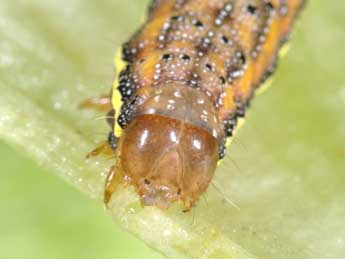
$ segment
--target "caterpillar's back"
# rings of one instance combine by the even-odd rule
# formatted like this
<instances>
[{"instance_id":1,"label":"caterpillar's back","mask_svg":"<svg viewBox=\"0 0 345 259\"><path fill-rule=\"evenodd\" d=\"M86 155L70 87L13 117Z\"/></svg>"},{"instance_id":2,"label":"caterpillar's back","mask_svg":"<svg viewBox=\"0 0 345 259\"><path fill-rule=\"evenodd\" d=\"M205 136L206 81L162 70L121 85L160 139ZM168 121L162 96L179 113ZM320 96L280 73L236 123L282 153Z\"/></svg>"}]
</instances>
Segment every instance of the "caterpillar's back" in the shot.
<instances>
[{"instance_id":1,"label":"caterpillar's back","mask_svg":"<svg viewBox=\"0 0 345 259\"><path fill-rule=\"evenodd\" d=\"M117 158L116 166L111 170L106 183L105 202L109 201L110 197L119 181L134 187L144 205L154 205L164 208L168 207L171 202L181 200L187 209L194 205L200 196L207 188L213 176L218 160L224 157L227 138L231 137L240 117L244 117L247 107L257 88L261 84L273 73L279 49L287 38L293 22L304 2L303 0L155 0L151 5L147 22L143 26L123 47L122 58L127 64L125 69L121 72L118 85L113 94L113 107L117 105L116 90L121 94L122 104L120 112L118 110L113 132L118 132L119 126L123 129L121 135L109 138Z\"/></svg>"}]
</instances>

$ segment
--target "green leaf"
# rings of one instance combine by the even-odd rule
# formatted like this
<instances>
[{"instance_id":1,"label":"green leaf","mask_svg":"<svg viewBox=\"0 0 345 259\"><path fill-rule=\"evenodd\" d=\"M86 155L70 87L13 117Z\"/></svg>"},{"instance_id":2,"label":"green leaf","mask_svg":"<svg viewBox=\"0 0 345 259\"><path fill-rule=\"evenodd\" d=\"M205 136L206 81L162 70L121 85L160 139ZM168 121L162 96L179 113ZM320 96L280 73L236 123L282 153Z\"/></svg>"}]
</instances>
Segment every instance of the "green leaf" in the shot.
<instances>
[{"instance_id":1,"label":"green leaf","mask_svg":"<svg viewBox=\"0 0 345 259\"><path fill-rule=\"evenodd\" d=\"M343 44L345 40L344 21L341 0L334 0L332 4L319 0L310 1L295 29L290 53L280 64L272 87L264 94L255 99L244 126L236 137L224 162L217 171L213 184L192 213L182 214L177 206L166 212L155 208L141 208L136 196L131 189L121 190L115 194L111 206L111 215L116 222L157 250L172 258L342 258L345 251L345 206L344 170L345 148L345 77L343 71L345 60ZM100 114L82 111L77 108L79 102L86 98L108 92L115 74L113 67L113 58L116 48L135 31L143 17L147 1L92 1L72 0L68 2L53 0L12 1L4 0L0 5L0 137L24 152L40 164L54 172L90 196L101 201L104 178L108 168L114 161L104 158L86 161L83 156L105 137L108 129L103 121L94 119Z\"/></svg>"}]
</instances>

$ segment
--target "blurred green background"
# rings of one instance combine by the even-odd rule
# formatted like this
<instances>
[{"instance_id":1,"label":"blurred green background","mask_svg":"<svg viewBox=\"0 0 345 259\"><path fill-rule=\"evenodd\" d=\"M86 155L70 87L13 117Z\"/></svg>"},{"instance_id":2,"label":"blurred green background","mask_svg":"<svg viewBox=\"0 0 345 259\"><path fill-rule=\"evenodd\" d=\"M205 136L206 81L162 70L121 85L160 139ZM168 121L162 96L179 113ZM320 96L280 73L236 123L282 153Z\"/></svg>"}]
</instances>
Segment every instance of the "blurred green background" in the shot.
<instances>
[{"instance_id":1,"label":"blurred green background","mask_svg":"<svg viewBox=\"0 0 345 259\"><path fill-rule=\"evenodd\" d=\"M105 214L101 204L96 202L49 172L44 170L12 148L0 141L0 160L1 170L0 193L0 258L5 259L9 258L16 259L24 258L29 259L45 258L50 259L92 259L96 258L109 259L119 258L134 259L142 258L155 259L165 258L114 224L109 216Z\"/></svg>"}]
</instances>

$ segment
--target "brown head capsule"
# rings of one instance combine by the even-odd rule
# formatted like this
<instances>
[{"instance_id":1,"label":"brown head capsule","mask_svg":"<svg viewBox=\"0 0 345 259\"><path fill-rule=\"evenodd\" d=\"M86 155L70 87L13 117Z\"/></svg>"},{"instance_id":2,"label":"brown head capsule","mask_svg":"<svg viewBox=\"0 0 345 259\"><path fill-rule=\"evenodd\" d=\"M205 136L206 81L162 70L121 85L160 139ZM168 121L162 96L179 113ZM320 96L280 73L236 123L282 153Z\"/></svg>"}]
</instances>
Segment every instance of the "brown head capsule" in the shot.
<instances>
[{"instance_id":1,"label":"brown head capsule","mask_svg":"<svg viewBox=\"0 0 345 259\"><path fill-rule=\"evenodd\" d=\"M172 202L181 200L186 208L190 208L206 190L214 174L218 159L219 141L223 139L223 135L218 127L219 123L216 112L209 100L202 92L179 85L167 85L155 89L153 94L137 107L136 116L128 125L121 136L117 150L118 164L117 169L127 183L133 185L140 198L143 205L154 205L161 208L167 208Z\"/></svg>"},{"instance_id":2,"label":"brown head capsule","mask_svg":"<svg viewBox=\"0 0 345 259\"><path fill-rule=\"evenodd\" d=\"M194 204L201 194L205 192L210 182L213 177L218 159L218 146L216 141L213 136L206 131L200 128L182 121L159 115L141 115L132 121L121 139L119 149L119 167L121 172L129 182L135 189L144 205L154 205L161 208L167 208L172 202L181 200L185 207L189 208Z\"/></svg>"}]
</instances>

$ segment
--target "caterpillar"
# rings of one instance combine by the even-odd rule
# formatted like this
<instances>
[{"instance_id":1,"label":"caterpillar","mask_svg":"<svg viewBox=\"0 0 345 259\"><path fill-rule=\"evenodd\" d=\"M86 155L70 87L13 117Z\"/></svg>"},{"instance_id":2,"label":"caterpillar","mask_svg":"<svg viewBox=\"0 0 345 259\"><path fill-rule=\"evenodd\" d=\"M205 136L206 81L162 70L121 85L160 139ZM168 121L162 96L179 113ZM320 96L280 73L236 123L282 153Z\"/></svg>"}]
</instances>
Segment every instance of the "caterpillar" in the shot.
<instances>
[{"instance_id":1,"label":"caterpillar","mask_svg":"<svg viewBox=\"0 0 345 259\"><path fill-rule=\"evenodd\" d=\"M104 110L109 110L107 116L111 129L107 140L88 155L93 156L101 153L115 155L116 163L110 170L105 183L104 203L108 204L118 185L133 186L143 206L155 206L166 209L174 202L179 201L186 210L191 209L208 187L214 175L218 163L225 155L225 150L241 118L243 118L257 89L272 75L276 67L279 51L288 38L293 24L305 1L297 0L154 0L149 9L147 21L122 48L122 60L115 61L122 70L114 84L111 96L104 96L87 100L81 106Z\"/></svg>"}]
</instances>

